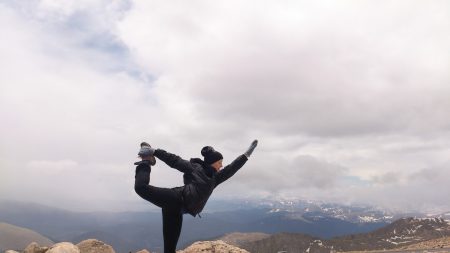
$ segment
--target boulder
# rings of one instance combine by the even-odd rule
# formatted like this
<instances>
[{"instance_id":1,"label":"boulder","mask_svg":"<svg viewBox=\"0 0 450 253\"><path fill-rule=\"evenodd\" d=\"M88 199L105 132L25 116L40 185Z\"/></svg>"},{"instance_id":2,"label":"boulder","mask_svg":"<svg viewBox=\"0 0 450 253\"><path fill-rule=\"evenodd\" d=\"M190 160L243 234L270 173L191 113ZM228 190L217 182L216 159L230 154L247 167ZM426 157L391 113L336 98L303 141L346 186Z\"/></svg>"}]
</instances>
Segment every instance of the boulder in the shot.
<instances>
[{"instance_id":1,"label":"boulder","mask_svg":"<svg viewBox=\"0 0 450 253\"><path fill-rule=\"evenodd\" d=\"M39 250L39 246L38 243L34 242L31 243L25 248L23 252L26 253L34 253L38 248Z\"/></svg>"},{"instance_id":2,"label":"boulder","mask_svg":"<svg viewBox=\"0 0 450 253\"><path fill-rule=\"evenodd\" d=\"M60 243L54 244L54 245L50 247L48 251L45 253L80 253L80 252L79 248L71 243L67 242L62 242Z\"/></svg>"},{"instance_id":3,"label":"boulder","mask_svg":"<svg viewBox=\"0 0 450 253\"><path fill-rule=\"evenodd\" d=\"M45 253L48 249L48 247L40 247L38 243L34 242L33 242L27 246L24 250L23 253Z\"/></svg>"},{"instance_id":4,"label":"boulder","mask_svg":"<svg viewBox=\"0 0 450 253\"><path fill-rule=\"evenodd\" d=\"M12 250L6 250L5 253L19 253L19 252Z\"/></svg>"},{"instance_id":5,"label":"boulder","mask_svg":"<svg viewBox=\"0 0 450 253\"><path fill-rule=\"evenodd\" d=\"M150 253L148 250L144 249L141 250L136 252L137 253Z\"/></svg>"},{"instance_id":6,"label":"boulder","mask_svg":"<svg viewBox=\"0 0 450 253\"><path fill-rule=\"evenodd\" d=\"M104 243L104 242L94 239L89 239L81 242L76 245L80 249L80 253L115 253L114 249L109 245Z\"/></svg>"},{"instance_id":7,"label":"boulder","mask_svg":"<svg viewBox=\"0 0 450 253\"><path fill-rule=\"evenodd\" d=\"M239 248L228 244L220 240L216 241L207 241L197 242L193 244L185 249L181 251L177 251L177 253L249 253L248 251Z\"/></svg>"}]
</instances>

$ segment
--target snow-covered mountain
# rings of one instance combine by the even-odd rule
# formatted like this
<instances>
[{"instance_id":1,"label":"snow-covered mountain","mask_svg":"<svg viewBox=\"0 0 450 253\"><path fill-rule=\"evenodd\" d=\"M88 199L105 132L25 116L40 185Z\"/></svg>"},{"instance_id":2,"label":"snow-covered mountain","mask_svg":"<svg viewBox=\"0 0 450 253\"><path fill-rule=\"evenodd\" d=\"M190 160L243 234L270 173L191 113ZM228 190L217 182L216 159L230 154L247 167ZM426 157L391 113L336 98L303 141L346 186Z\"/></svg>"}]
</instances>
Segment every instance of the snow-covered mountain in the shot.
<instances>
[{"instance_id":1,"label":"snow-covered mountain","mask_svg":"<svg viewBox=\"0 0 450 253\"><path fill-rule=\"evenodd\" d=\"M328 203L317 201L304 200L268 199L264 199L260 200L245 200L245 207L260 208L268 208L270 213L277 213L281 212L290 213L289 217L293 219L303 219L314 220L326 218L334 218L354 223L390 223L395 220L404 217L426 217L426 214L416 213L396 212L384 210L381 208L371 206L355 205L347 205Z\"/></svg>"},{"instance_id":2,"label":"snow-covered mountain","mask_svg":"<svg viewBox=\"0 0 450 253\"><path fill-rule=\"evenodd\" d=\"M447 213L437 214L433 214L427 215L427 217L431 217L440 218L448 222L450 222L450 212L445 212Z\"/></svg>"}]
</instances>

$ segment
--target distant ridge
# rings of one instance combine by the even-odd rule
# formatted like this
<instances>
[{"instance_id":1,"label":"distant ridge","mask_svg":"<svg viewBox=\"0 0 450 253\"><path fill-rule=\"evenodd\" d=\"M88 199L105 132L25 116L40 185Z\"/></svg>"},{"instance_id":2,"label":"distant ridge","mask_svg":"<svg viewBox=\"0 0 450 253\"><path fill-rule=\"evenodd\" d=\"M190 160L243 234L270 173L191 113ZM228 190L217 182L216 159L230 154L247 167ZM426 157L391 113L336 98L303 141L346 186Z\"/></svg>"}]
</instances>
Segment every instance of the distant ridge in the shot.
<instances>
[{"instance_id":1,"label":"distant ridge","mask_svg":"<svg viewBox=\"0 0 450 253\"><path fill-rule=\"evenodd\" d=\"M0 253L8 249L23 249L32 242L36 242L43 246L51 246L54 242L42 235L32 230L25 228L5 223L0 222Z\"/></svg>"}]
</instances>

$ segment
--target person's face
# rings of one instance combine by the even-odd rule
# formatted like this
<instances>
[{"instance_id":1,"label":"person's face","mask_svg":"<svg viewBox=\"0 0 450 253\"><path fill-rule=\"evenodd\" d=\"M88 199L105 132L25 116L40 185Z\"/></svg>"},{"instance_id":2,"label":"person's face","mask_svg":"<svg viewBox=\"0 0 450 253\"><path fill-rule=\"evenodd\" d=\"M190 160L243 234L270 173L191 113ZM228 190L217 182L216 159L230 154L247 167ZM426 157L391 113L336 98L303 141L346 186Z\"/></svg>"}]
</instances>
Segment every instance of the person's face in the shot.
<instances>
[{"instance_id":1,"label":"person's face","mask_svg":"<svg viewBox=\"0 0 450 253\"><path fill-rule=\"evenodd\" d=\"M154 156L150 156L152 157L149 159L151 161L151 165L154 166L156 164L156 160Z\"/></svg>"},{"instance_id":2,"label":"person's face","mask_svg":"<svg viewBox=\"0 0 450 253\"><path fill-rule=\"evenodd\" d=\"M218 161L217 161L211 165L216 171L218 171L223 167L222 163L223 161L222 159Z\"/></svg>"}]
</instances>

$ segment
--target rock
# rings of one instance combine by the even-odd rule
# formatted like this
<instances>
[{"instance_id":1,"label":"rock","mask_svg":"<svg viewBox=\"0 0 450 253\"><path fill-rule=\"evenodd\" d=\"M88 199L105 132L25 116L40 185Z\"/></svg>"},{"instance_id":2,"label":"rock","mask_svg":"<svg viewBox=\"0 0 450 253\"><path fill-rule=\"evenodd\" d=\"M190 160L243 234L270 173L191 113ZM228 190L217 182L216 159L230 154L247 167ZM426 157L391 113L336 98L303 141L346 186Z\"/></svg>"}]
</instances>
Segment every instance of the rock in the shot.
<instances>
[{"instance_id":1,"label":"rock","mask_svg":"<svg viewBox=\"0 0 450 253\"><path fill-rule=\"evenodd\" d=\"M45 253L80 253L80 252L79 248L71 243L67 242L61 242L63 243L59 243L55 244L49 248L49 250Z\"/></svg>"},{"instance_id":2,"label":"rock","mask_svg":"<svg viewBox=\"0 0 450 253\"><path fill-rule=\"evenodd\" d=\"M181 251L177 251L177 253L249 253L249 252L243 249L227 244L224 242L220 240L216 241L207 241L197 242L193 244L185 249Z\"/></svg>"},{"instance_id":3,"label":"rock","mask_svg":"<svg viewBox=\"0 0 450 253\"><path fill-rule=\"evenodd\" d=\"M23 252L26 253L34 253L38 248L39 250L39 246L38 243L34 242L31 243L25 248Z\"/></svg>"},{"instance_id":4,"label":"rock","mask_svg":"<svg viewBox=\"0 0 450 253\"><path fill-rule=\"evenodd\" d=\"M89 239L81 242L76 245L80 249L80 253L115 253L114 249L109 245L104 243L104 242L94 239Z\"/></svg>"},{"instance_id":5,"label":"rock","mask_svg":"<svg viewBox=\"0 0 450 253\"><path fill-rule=\"evenodd\" d=\"M34 242L33 242L27 246L24 250L23 253L45 253L48 249L48 247L40 247L38 243Z\"/></svg>"},{"instance_id":6,"label":"rock","mask_svg":"<svg viewBox=\"0 0 450 253\"><path fill-rule=\"evenodd\" d=\"M148 250L144 249L141 250L136 252L137 253L150 253Z\"/></svg>"},{"instance_id":7,"label":"rock","mask_svg":"<svg viewBox=\"0 0 450 253\"><path fill-rule=\"evenodd\" d=\"M19 252L12 250L6 250L5 253L19 253Z\"/></svg>"}]
</instances>

